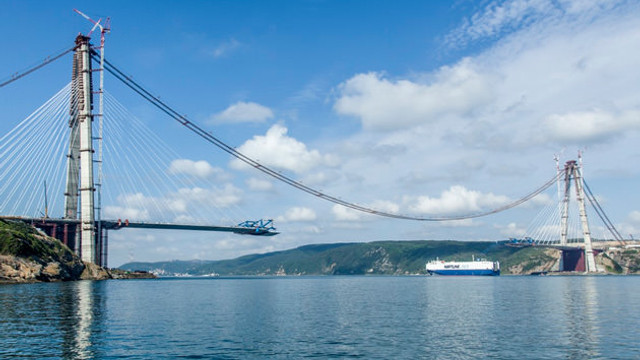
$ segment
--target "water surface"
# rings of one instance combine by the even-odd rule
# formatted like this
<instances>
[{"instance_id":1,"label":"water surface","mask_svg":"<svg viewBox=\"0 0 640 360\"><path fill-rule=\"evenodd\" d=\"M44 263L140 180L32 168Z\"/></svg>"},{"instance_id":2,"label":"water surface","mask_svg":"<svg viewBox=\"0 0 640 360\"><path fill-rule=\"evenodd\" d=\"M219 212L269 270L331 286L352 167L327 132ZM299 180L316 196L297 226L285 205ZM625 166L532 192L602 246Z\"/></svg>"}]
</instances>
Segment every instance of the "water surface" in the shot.
<instances>
[{"instance_id":1,"label":"water surface","mask_svg":"<svg viewBox=\"0 0 640 360\"><path fill-rule=\"evenodd\" d=\"M418 358L441 359L489 358L502 359L636 359L640 357L640 277L631 276L557 277L391 277L331 276L327 277L270 277L89 281L16 285L0 285L0 357L63 358L206 358L223 359L353 358L376 359Z\"/></svg>"}]
</instances>

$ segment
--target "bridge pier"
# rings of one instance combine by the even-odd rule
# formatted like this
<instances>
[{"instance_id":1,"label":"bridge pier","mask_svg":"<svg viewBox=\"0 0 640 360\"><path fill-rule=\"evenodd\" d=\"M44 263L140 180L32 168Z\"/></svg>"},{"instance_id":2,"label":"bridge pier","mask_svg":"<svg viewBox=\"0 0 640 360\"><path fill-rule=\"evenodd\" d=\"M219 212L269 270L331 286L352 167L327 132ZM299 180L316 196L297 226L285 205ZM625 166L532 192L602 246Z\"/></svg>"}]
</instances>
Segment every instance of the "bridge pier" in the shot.
<instances>
[{"instance_id":1,"label":"bridge pier","mask_svg":"<svg viewBox=\"0 0 640 360\"><path fill-rule=\"evenodd\" d=\"M590 266L588 260L588 255L584 249L580 248L575 248L571 249L561 249L562 252L560 260L561 265L559 269L560 271L575 272L587 272ZM602 250L596 249L592 249L591 256L594 258L592 267L593 265L595 268L595 255L596 255L602 252ZM589 270L589 271L593 272L595 270Z\"/></svg>"}]
</instances>

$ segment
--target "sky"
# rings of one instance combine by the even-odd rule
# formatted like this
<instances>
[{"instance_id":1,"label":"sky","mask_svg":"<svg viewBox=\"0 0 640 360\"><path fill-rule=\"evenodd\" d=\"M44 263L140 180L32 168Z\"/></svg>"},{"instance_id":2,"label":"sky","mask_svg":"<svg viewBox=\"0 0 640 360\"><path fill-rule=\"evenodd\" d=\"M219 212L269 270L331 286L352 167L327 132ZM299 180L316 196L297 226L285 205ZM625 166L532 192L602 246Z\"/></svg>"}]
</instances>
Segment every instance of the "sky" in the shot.
<instances>
[{"instance_id":1,"label":"sky","mask_svg":"<svg viewBox=\"0 0 640 360\"><path fill-rule=\"evenodd\" d=\"M105 57L183 114L244 154L307 185L347 201L393 213L425 217L467 214L494 208L528 194L555 175L554 154L564 162L583 154L585 178L621 234L640 236L639 166L640 116L640 4L636 1L566 0L448 1L65 1L0 1L0 81L72 45L76 34L89 32L92 24L72 11L75 7L95 19L111 17L111 32L106 36ZM201 196L218 198L217 215L211 215L211 222L222 222L227 211L245 219L274 219L279 235L267 238L218 233L122 230L109 232L109 266L117 266L130 261L213 260L294 248L305 244L386 240L449 239L471 241L491 241L523 236L552 195L535 199L512 210L468 221L426 222L390 219L355 212L299 191L245 166L188 132L108 75L104 87L132 114L177 152L164 176L187 175L197 180ZM0 90L0 134L5 134L70 81L70 60L68 56ZM109 216L139 214L114 199L105 211ZM184 203L197 192L187 188Z\"/></svg>"}]
</instances>

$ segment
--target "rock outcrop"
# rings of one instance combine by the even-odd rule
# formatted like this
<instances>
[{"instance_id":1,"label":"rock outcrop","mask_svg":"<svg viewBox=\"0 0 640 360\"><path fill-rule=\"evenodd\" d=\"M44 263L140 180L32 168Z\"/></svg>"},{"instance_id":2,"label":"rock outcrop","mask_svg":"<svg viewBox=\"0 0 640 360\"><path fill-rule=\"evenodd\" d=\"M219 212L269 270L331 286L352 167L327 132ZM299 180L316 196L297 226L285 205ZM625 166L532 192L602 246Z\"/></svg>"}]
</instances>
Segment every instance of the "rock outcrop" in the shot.
<instances>
[{"instance_id":1,"label":"rock outcrop","mask_svg":"<svg viewBox=\"0 0 640 360\"><path fill-rule=\"evenodd\" d=\"M38 282L85 280L100 280L116 278L131 278L154 277L150 274L138 274L129 272L109 270L94 264L83 262L66 246L56 239L40 233L37 229L19 222L0 220L0 282L9 283Z\"/></svg>"}]
</instances>

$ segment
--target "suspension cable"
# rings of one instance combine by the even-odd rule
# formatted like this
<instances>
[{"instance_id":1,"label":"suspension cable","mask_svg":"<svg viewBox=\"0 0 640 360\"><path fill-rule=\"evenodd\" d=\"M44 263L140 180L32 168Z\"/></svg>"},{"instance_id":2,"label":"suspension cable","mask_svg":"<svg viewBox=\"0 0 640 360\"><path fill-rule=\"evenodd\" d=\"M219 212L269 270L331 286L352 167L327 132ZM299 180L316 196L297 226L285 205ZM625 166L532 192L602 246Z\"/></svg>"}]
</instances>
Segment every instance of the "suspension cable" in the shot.
<instances>
[{"instance_id":1,"label":"suspension cable","mask_svg":"<svg viewBox=\"0 0 640 360\"><path fill-rule=\"evenodd\" d=\"M124 84L160 110L205 140L250 166L278 180L307 193L336 204L362 212L384 217L407 220L426 221L445 221L471 219L486 216L510 209L531 199L553 185L560 175L557 174L543 185L520 199L500 207L488 211L465 215L456 216L424 217L396 214L377 210L343 200L312 188L274 170L243 154L214 136L176 111L147 90L105 59L105 69ZM91 55L96 61L96 54Z\"/></svg>"},{"instance_id":2,"label":"suspension cable","mask_svg":"<svg viewBox=\"0 0 640 360\"><path fill-rule=\"evenodd\" d=\"M596 212L607 228L611 233L616 240L621 243L624 244L623 238L604 211L589 187L583 178L584 187L587 191L586 195L587 198L594 208Z\"/></svg>"},{"instance_id":3,"label":"suspension cable","mask_svg":"<svg viewBox=\"0 0 640 360\"><path fill-rule=\"evenodd\" d=\"M65 55L75 49L75 46L65 50L61 53L57 55L53 56L49 56L41 62L34 66L22 72L15 73L10 76L9 80L3 81L5 82L0 83L0 88L1 88L39 69L50 63L51 63Z\"/></svg>"}]
</instances>

